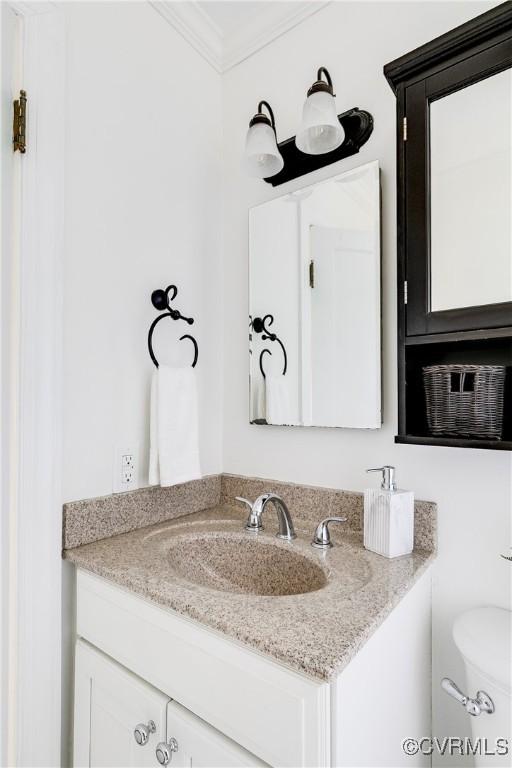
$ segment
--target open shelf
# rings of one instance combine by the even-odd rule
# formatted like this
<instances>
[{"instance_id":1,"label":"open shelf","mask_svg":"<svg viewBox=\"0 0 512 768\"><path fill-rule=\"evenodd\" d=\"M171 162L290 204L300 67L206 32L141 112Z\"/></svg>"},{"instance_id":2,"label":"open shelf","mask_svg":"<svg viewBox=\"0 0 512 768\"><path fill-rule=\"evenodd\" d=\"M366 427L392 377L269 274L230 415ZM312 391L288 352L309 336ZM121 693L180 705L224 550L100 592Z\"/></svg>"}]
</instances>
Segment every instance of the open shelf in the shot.
<instances>
[{"instance_id":1,"label":"open shelf","mask_svg":"<svg viewBox=\"0 0 512 768\"><path fill-rule=\"evenodd\" d=\"M431 337L408 337L403 347L401 391L401 417L395 442L403 444L431 445L492 450L512 450L512 328L488 330L437 334ZM427 422L425 394L422 369L425 366L447 364L501 365L506 367L505 398L502 436L501 440L483 438L440 436L430 434Z\"/></svg>"},{"instance_id":2,"label":"open shelf","mask_svg":"<svg viewBox=\"0 0 512 768\"><path fill-rule=\"evenodd\" d=\"M461 342L468 341L489 340L505 338L512 338L512 327L498 327L496 328L482 329L467 331L448 332L424 335L406 336L404 342L405 346L417 346L427 344L439 344L451 342Z\"/></svg>"},{"instance_id":3,"label":"open shelf","mask_svg":"<svg viewBox=\"0 0 512 768\"><path fill-rule=\"evenodd\" d=\"M512 440L492 440L473 438L442 437L432 436L398 435L394 437L397 444L407 444L439 446L483 449L512 451Z\"/></svg>"}]
</instances>

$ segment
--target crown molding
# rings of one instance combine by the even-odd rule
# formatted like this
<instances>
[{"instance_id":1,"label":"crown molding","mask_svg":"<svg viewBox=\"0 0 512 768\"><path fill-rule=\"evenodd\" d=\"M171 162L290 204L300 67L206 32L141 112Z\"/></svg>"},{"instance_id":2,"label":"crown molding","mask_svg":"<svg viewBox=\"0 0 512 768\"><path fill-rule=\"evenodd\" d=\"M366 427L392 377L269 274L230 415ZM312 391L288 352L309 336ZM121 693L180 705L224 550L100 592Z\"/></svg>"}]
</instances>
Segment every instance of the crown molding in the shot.
<instances>
[{"instance_id":1,"label":"crown molding","mask_svg":"<svg viewBox=\"0 0 512 768\"><path fill-rule=\"evenodd\" d=\"M25 17L29 17L45 13L54 12L58 10L57 6L54 2L50 2L45 0L41 0L38 2L26 2L23 0L8 0L7 4L15 14Z\"/></svg>"},{"instance_id":2,"label":"crown molding","mask_svg":"<svg viewBox=\"0 0 512 768\"><path fill-rule=\"evenodd\" d=\"M261 2L262 11L251 19L251 23L243 26L238 29L224 41L223 60L223 71L229 70L296 26L328 5L330 1L311 0L304 2L285 3L283 8L280 3Z\"/></svg>"},{"instance_id":3,"label":"crown molding","mask_svg":"<svg viewBox=\"0 0 512 768\"><path fill-rule=\"evenodd\" d=\"M267 2L261 2L262 11L251 18L251 24L242 25L227 37L196 0L177 2L166 0L149 0L151 6L187 40L195 49L217 72L222 73L237 65L329 4L333 0L309 0L284 4Z\"/></svg>"},{"instance_id":4,"label":"crown molding","mask_svg":"<svg viewBox=\"0 0 512 768\"><path fill-rule=\"evenodd\" d=\"M197 52L218 72L222 72L223 42L223 36L221 30L195 0L190 0L186 2L170 2L166 0L149 0L151 6L188 41Z\"/></svg>"}]
</instances>

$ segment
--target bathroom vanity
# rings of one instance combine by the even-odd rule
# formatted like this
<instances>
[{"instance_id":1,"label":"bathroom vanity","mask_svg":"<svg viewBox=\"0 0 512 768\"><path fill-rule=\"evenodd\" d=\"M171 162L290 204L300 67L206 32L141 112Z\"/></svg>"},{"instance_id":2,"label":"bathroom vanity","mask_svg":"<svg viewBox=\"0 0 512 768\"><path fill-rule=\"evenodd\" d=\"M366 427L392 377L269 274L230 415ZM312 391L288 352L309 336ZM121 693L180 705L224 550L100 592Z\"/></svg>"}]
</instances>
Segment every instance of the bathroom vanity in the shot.
<instances>
[{"instance_id":1,"label":"bathroom vanity","mask_svg":"<svg viewBox=\"0 0 512 768\"><path fill-rule=\"evenodd\" d=\"M404 737L430 733L430 567L434 554L435 504L417 503L416 549L410 556L389 560L363 549L360 527L360 495L272 483L282 497L288 498L297 536L293 541L278 540L275 512L265 511L265 529L256 535L244 531L246 512L234 502L223 503L234 487L248 496L262 482L222 478L218 504L182 517L175 508L171 519L65 550L65 557L77 566L76 595L77 601L75 687L74 765L259 766L422 765L427 758L405 756L401 747ZM311 547L312 535L328 499L328 514L343 512L348 522L330 527L334 547L321 550ZM68 509L66 534L72 542L73 509ZM398 687L400 701L392 702L392 691ZM364 729L372 722L371 740ZM89 532L99 526L89 520Z\"/></svg>"}]
</instances>

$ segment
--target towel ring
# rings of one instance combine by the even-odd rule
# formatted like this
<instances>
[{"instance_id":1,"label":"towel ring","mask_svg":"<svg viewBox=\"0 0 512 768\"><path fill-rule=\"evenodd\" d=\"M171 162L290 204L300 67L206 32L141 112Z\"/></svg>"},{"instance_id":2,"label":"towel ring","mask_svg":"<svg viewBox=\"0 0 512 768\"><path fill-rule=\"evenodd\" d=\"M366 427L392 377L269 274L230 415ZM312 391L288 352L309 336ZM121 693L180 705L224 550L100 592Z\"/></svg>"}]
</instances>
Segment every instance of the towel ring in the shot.
<instances>
[{"instance_id":1,"label":"towel ring","mask_svg":"<svg viewBox=\"0 0 512 768\"><path fill-rule=\"evenodd\" d=\"M186 317L178 310L171 307L170 304L177 295L179 289L174 285L169 285L165 290L161 289L156 289L151 296L151 301L156 310L165 310L153 320L148 333L148 349L151 360L158 369L159 364L153 351L152 342L153 333L156 326L162 319L169 317L174 320L182 320L191 325L194 323L194 319L190 317ZM194 355L192 367L196 366L198 358L198 346L194 337L189 334L184 334L179 340L189 339L192 343L194 347Z\"/></svg>"},{"instance_id":2,"label":"towel ring","mask_svg":"<svg viewBox=\"0 0 512 768\"><path fill-rule=\"evenodd\" d=\"M280 346L283 354L283 358L284 362L282 375L285 375L287 371L287 353L284 345L277 335L269 330L266 325L272 325L274 321L273 315L267 314L262 318L256 317L252 322L252 327L255 333L262 334L261 338L265 341L269 340L273 342L277 342ZM262 365L262 359L265 353L272 355L272 352L266 348L260 353L259 362L259 366L263 377L265 378L265 374Z\"/></svg>"}]
</instances>

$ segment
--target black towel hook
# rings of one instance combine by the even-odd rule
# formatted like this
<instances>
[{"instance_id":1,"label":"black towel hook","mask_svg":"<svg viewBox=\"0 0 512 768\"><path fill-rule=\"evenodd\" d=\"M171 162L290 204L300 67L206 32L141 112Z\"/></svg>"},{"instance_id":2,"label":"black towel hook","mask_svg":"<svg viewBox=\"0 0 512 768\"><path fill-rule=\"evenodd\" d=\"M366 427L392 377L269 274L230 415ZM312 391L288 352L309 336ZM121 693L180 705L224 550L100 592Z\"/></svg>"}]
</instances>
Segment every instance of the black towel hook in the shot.
<instances>
[{"instance_id":1,"label":"black towel hook","mask_svg":"<svg viewBox=\"0 0 512 768\"><path fill-rule=\"evenodd\" d=\"M252 327L255 333L262 334L261 338L265 341L268 340L276 342L280 345L283 355L284 362L282 375L285 375L287 371L287 355L285 347L283 343L276 334L271 332L266 326L271 326L274 321L273 315L268 314L263 317L264 318L256 317L252 320ZM266 348L260 353L259 362L259 366L263 377L265 378L265 375L262 364L262 360L265 353L272 355L272 352Z\"/></svg>"},{"instance_id":2,"label":"black towel hook","mask_svg":"<svg viewBox=\"0 0 512 768\"><path fill-rule=\"evenodd\" d=\"M170 285L165 289L158 289L152 292L151 301L155 309L162 311L162 314L158 315L152 323L148 333L148 350L154 365L158 368L159 364L154 354L152 346L152 338L154 330L159 321L169 316L172 320L182 320L191 325L194 323L194 319L190 317L186 317L178 310L171 307L170 304L176 297L178 292L176 285ZM192 367L195 367L198 359L198 346L194 337L189 334L186 334L180 337L180 340L189 339L192 343L194 347L194 357Z\"/></svg>"}]
</instances>

